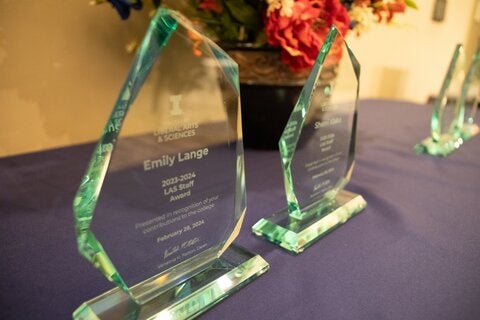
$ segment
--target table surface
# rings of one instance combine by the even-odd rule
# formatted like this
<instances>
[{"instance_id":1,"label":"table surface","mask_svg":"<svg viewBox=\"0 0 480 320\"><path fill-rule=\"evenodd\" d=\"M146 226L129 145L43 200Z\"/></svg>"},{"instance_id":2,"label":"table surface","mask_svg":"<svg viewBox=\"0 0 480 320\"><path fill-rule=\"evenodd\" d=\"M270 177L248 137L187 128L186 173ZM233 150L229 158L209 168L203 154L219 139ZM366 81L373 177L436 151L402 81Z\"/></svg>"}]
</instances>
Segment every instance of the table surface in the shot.
<instances>
[{"instance_id":1,"label":"table surface","mask_svg":"<svg viewBox=\"0 0 480 320\"><path fill-rule=\"evenodd\" d=\"M271 264L268 272L203 315L203 319L480 319L480 136L468 141L456 152L445 158L414 154L413 145L428 136L431 107L398 101L366 100L360 102L356 165L348 190L361 194L368 202L367 209L296 257L251 234L250 228L258 219L286 206L278 152L246 150L247 215L237 243L259 254ZM74 194L93 150L93 144L84 145L0 159L0 319L67 319L81 303L111 288L111 283L77 254L71 205Z\"/></svg>"}]
</instances>

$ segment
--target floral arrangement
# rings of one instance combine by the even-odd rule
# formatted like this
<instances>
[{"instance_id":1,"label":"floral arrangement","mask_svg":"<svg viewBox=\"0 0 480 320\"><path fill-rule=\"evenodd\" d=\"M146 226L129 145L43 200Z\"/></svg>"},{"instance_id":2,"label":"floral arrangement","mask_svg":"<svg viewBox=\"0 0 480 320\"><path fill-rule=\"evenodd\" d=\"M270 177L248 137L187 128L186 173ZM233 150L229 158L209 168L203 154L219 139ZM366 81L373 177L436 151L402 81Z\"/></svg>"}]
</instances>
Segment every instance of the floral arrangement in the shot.
<instances>
[{"instance_id":1,"label":"floral arrangement","mask_svg":"<svg viewBox=\"0 0 480 320\"><path fill-rule=\"evenodd\" d=\"M201 22L207 31L218 41L225 43L248 43L255 47L259 47L267 45L281 50L282 61L289 66L292 71L302 71L309 68L313 65L330 27L335 24L340 32L345 36L350 30L358 35L370 29L374 23L390 23L395 15L406 12L407 8L418 8L413 0L188 0L186 6L190 13L189 17ZM110 2L124 19L128 18L131 9L140 10L143 5L142 0L92 0L96 3ZM161 0L151 0L155 8L161 4Z\"/></svg>"}]
</instances>

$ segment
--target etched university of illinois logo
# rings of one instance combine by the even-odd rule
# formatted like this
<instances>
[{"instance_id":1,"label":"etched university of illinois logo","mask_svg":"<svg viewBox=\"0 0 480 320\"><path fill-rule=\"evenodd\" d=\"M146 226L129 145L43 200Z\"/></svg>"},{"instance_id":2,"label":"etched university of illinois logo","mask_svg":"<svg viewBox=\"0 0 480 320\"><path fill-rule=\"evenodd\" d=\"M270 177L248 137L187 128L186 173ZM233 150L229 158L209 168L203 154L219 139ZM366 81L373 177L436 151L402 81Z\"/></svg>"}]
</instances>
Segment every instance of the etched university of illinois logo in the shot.
<instances>
[{"instance_id":1,"label":"etched university of illinois logo","mask_svg":"<svg viewBox=\"0 0 480 320\"><path fill-rule=\"evenodd\" d=\"M170 115L174 116L178 116L183 115L183 111L180 106L180 103L182 99L182 96L180 95L173 95L169 97L170 105Z\"/></svg>"}]
</instances>

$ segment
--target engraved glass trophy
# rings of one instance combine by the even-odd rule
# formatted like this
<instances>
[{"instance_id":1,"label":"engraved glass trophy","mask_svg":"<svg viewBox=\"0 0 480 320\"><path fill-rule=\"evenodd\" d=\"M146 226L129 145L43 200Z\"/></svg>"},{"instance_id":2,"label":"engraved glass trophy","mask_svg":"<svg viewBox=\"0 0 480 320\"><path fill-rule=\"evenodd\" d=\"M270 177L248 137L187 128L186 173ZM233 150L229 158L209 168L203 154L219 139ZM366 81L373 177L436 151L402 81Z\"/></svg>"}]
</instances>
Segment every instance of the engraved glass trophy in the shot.
<instances>
[{"instance_id":1,"label":"engraved glass trophy","mask_svg":"<svg viewBox=\"0 0 480 320\"><path fill-rule=\"evenodd\" d=\"M145 36L101 138L96 147L74 201L74 214L78 247L81 254L118 287L81 305L74 313L74 319L184 319L196 316L268 270L268 264L260 257L232 244L240 229L246 208L245 195L243 149L241 129L238 71L236 63L214 43L194 29L190 22L174 11L159 9Z\"/></svg>"},{"instance_id":2,"label":"engraved glass trophy","mask_svg":"<svg viewBox=\"0 0 480 320\"><path fill-rule=\"evenodd\" d=\"M462 86L459 102L460 113L464 116L464 122L461 134L464 141L468 140L479 133L479 127L475 120L475 118L480 100L480 70L479 66L480 62L480 49L475 52L472 58L471 63Z\"/></svg>"},{"instance_id":3,"label":"engraved glass trophy","mask_svg":"<svg viewBox=\"0 0 480 320\"><path fill-rule=\"evenodd\" d=\"M280 138L279 145L287 204L287 208L257 222L252 229L255 234L263 237L294 253L300 253L308 246L365 208L366 203L362 196L343 190L352 175L354 163L357 106L360 65L338 30L334 25L330 30L322 47L320 53Z\"/></svg>"},{"instance_id":4,"label":"engraved glass trophy","mask_svg":"<svg viewBox=\"0 0 480 320\"><path fill-rule=\"evenodd\" d=\"M415 146L416 153L425 153L436 156L446 156L460 147L463 142L462 135L462 131L464 123L464 109L462 101L461 103L462 98L455 98L454 95L460 93L460 87L465 75L464 72L464 50L462 45L458 44L455 48L454 53L440 91L434 103L431 121L431 136L423 140Z\"/></svg>"}]
</instances>

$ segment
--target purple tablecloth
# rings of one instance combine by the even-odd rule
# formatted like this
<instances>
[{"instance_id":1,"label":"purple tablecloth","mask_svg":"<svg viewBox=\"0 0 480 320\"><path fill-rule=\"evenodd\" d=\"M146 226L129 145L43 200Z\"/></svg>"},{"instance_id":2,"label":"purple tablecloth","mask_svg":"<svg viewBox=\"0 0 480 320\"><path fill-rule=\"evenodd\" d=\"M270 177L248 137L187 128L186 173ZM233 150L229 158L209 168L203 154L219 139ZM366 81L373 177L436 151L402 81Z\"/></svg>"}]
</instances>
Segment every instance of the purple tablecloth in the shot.
<instances>
[{"instance_id":1,"label":"purple tablecloth","mask_svg":"<svg viewBox=\"0 0 480 320\"><path fill-rule=\"evenodd\" d=\"M394 101L368 100L360 102L356 165L348 190L361 194L368 202L367 209L298 256L294 256L251 234L249 229L259 219L285 206L278 153L268 151L246 151L247 215L237 243L262 255L271 265L268 272L203 315L202 319L384 319L480 319L480 136L467 142L456 152L444 159L413 154L413 145L428 135L431 109L426 106ZM111 284L77 254L71 205L75 192L94 146L90 144L0 159L0 319L66 319L83 302L111 288Z\"/></svg>"}]
</instances>

